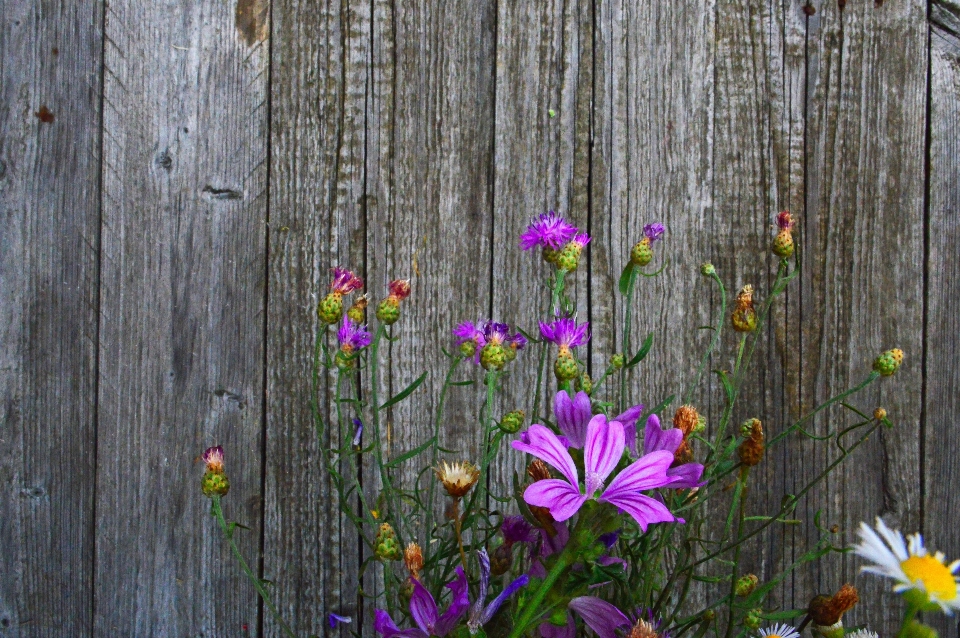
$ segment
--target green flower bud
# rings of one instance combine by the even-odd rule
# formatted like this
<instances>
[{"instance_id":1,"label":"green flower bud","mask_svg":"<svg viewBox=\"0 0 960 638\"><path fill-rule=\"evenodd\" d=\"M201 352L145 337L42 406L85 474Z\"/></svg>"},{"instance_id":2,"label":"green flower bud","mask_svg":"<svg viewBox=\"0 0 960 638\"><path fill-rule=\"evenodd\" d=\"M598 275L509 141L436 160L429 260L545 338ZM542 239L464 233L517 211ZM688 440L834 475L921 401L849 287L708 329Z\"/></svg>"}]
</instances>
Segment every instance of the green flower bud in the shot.
<instances>
[{"instance_id":1,"label":"green flower bud","mask_svg":"<svg viewBox=\"0 0 960 638\"><path fill-rule=\"evenodd\" d=\"M338 350L334 358L334 362L338 369L342 371L347 371L355 367L356 356L345 352L342 350Z\"/></svg>"},{"instance_id":2,"label":"green flower bud","mask_svg":"<svg viewBox=\"0 0 960 638\"><path fill-rule=\"evenodd\" d=\"M748 629L755 631L759 629L762 621L761 615L763 610L758 608L748 611L743 620L743 625Z\"/></svg>"},{"instance_id":3,"label":"green flower bud","mask_svg":"<svg viewBox=\"0 0 960 638\"><path fill-rule=\"evenodd\" d=\"M383 300L378 306L376 314L377 319L383 324L390 325L396 322L400 317L400 304L399 300L391 296Z\"/></svg>"},{"instance_id":4,"label":"green flower bud","mask_svg":"<svg viewBox=\"0 0 960 638\"><path fill-rule=\"evenodd\" d=\"M739 597L745 597L751 594L757 587L759 580L757 576L753 574L748 574L737 580L735 587L735 594Z\"/></svg>"},{"instance_id":5,"label":"green flower bud","mask_svg":"<svg viewBox=\"0 0 960 638\"><path fill-rule=\"evenodd\" d=\"M639 267L645 266L651 262L654 255L652 248L652 241L647 237L645 237L635 244L631 251L631 263Z\"/></svg>"},{"instance_id":6,"label":"green flower bud","mask_svg":"<svg viewBox=\"0 0 960 638\"><path fill-rule=\"evenodd\" d=\"M554 366L554 370L556 377L560 383L574 380L579 376L580 372L578 365L571 355L567 354L566 356L558 356Z\"/></svg>"},{"instance_id":7,"label":"green flower bud","mask_svg":"<svg viewBox=\"0 0 960 638\"><path fill-rule=\"evenodd\" d=\"M588 374L584 371L576 380L578 390L582 391L588 395L588 396L592 394L593 387L593 383Z\"/></svg>"},{"instance_id":8,"label":"green flower bud","mask_svg":"<svg viewBox=\"0 0 960 638\"><path fill-rule=\"evenodd\" d=\"M795 247L793 238L790 230L781 230L776 236L772 245L772 252L777 256L784 258L788 258L793 255Z\"/></svg>"},{"instance_id":9,"label":"green flower bud","mask_svg":"<svg viewBox=\"0 0 960 638\"><path fill-rule=\"evenodd\" d=\"M487 370L502 370L507 362L507 354L504 347L498 343L487 343L481 351L480 362L483 368Z\"/></svg>"},{"instance_id":10,"label":"green flower bud","mask_svg":"<svg viewBox=\"0 0 960 638\"><path fill-rule=\"evenodd\" d=\"M625 357L622 353L617 353L611 356L610 365L614 370L619 370L623 368L626 362Z\"/></svg>"},{"instance_id":11,"label":"green flower bud","mask_svg":"<svg viewBox=\"0 0 960 638\"><path fill-rule=\"evenodd\" d=\"M203 494L209 497L218 496L224 496L228 493L230 486L228 478L223 472L208 471L202 476L201 487Z\"/></svg>"},{"instance_id":12,"label":"green flower bud","mask_svg":"<svg viewBox=\"0 0 960 638\"><path fill-rule=\"evenodd\" d=\"M331 292L318 305L317 312L319 319L324 323L329 325L338 323L343 315L343 304L342 297L339 293Z\"/></svg>"},{"instance_id":13,"label":"green flower bud","mask_svg":"<svg viewBox=\"0 0 960 638\"><path fill-rule=\"evenodd\" d=\"M700 271L702 275L710 277L714 276L717 273L713 264L709 262L705 262L700 266Z\"/></svg>"},{"instance_id":14,"label":"green flower bud","mask_svg":"<svg viewBox=\"0 0 960 638\"><path fill-rule=\"evenodd\" d=\"M392 526L388 523L383 523L380 527L375 540L375 554L379 560L384 561L392 560L395 561L402 559L402 550Z\"/></svg>"},{"instance_id":15,"label":"green flower bud","mask_svg":"<svg viewBox=\"0 0 960 638\"><path fill-rule=\"evenodd\" d=\"M896 372L902 363L904 355L903 351L899 349L892 349L882 353L876 359L873 365L873 369L878 372L883 376L891 376Z\"/></svg>"},{"instance_id":16,"label":"green flower bud","mask_svg":"<svg viewBox=\"0 0 960 638\"><path fill-rule=\"evenodd\" d=\"M465 358L471 358L475 356L476 351L477 347L477 343L471 339L460 344L459 348L461 355Z\"/></svg>"},{"instance_id":17,"label":"green flower bud","mask_svg":"<svg viewBox=\"0 0 960 638\"><path fill-rule=\"evenodd\" d=\"M544 246L542 252L542 257L545 262L555 265L557 264L557 259L559 255L560 251L553 249L548 246Z\"/></svg>"},{"instance_id":18,"label":"green flower bud","mask_svg":"<svg viewBox=\"0 0 960 638\"><path fill-rule=\"evenodd\" d=\"M525 413L521 410L514 410L503 416L499 424L499 428L504 432L509 434L513 434L519 431L523 424L525 416Z\"/></svg>"},{"instance_id":19,"label":"green flower bud","mask_svg":"<svg viewBox=\"0 0 960 638\"><path fill-rule=\"evenodd\" d=\"M582 253L582 246L575 242L571 241L560 251L556 258L556 264L558 268L571 272L575 271L579 264L579 260Z\"/></svg>"}]
</instances>

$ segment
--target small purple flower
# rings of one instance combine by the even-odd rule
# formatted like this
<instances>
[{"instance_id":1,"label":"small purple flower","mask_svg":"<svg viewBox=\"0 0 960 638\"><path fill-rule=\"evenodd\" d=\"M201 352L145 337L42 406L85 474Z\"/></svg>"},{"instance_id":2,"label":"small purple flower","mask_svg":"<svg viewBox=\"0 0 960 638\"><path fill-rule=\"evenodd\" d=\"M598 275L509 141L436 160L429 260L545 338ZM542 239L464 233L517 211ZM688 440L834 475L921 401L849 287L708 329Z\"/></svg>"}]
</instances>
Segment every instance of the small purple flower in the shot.
<instances>
[{"instance_id":1,"label":"small purple flower","mask_svg":"<svg viewBox=\"0 0 960 638\"><path fill-rule=\"evenodd\" d=\"M207 472L222 473L224 466L224 452L222 446L216 446L206 449L201 458L206 465Z\"/></svg>"},{"instance_id":2,"label":"small purple flower","mask_svg":"<svg viewBox=\"0 0 960 638\"><path fill-rule=\"evenodd\" d=\"M665 231L664 225L660 223L654 223L645 225L643 230L645 237L649 240L651 244L661 238Z\"/></svg>"},{"instance_id":3,"label":"small purple flower","mask_svg":"<svg viewBox=\"0 0 960 638\"><path fill-rule=\"evenodd\" d=\"M604 414L593 416L588 426L584 450L585 492L581 492L577 467L562 441L550 429L538 424L531 426L520 440L511 442L514 448L531 454L556 468L567 479L549 479L537 481L525 489L524 498L528 504L548 508L554 519L563 522L575 515L588 499L594 498L603 503L609 503L625 511L635 519L644 532L651 523L677 520L664 504L653 498L643 495L642 491L661 487L671 482L666 472L673 460L673 454L665 451L657 451L643 456L622 471L605 487L604 483L621 458L625 447L623 426L617 421L608 422Z\"/></svg>"},{"instance_id":4,"label":"small purple flower","mask_svg":"<svg viewBox=\"0 0 960 638\"><path fill-rule=\"evenodd\" d=\"M524 250L529 250L538 246L551 248L555 250L559 250L576 235L577 231L576 227L566 222L563 218L553 211L540 214L538 218L533 218L525 231L520 238L520 247Z\"/></svg>"},{"instance_id":5,"label":"small purple flower","mask_svg":"<svg viewBox=\"0 0 960 638\"><path fill-rule=\"evenodd\" d=\"M481 626L489 622L499 609L502 604L520 588L527 585L529 581L529 576L522 575L513 581L488 605L483 606L488 593L490 572L490 564L489 557L485 549L481 548L478 555L481 571L478 596L470 610L467 622L467 626L472 636L477 633Z\"/></svg>"},{"instance_id":6,"label":"small purple flower","mask_svg":"<svg viewBox=\"0 0 960 638\"><path fill-rule=\"evenodd\" d=\"M584 620L585 624L601 638L616 638L616 630L623 626L629 626L629 619L615 606L598 598L587 596L571 599L568 608L568 624L562 627L546 623L540 624L540 633L542 638L576 638L576 626L571 612L575 612Z\"/></svg>"},{"instance_id":7,"label":"small purple flower","mask_svg":"<svg viewBox=\"0 0 960 638\"><path fill-rule=\"evenodd\" d=\"M591 238L588 234L584 233L578 233L569 241L573 244L581 251L586 245L590 243Z\"/></svg>"},{"instance_id":8,"label":"small purple flower","mask_svg":"<svg viewBox=\"0 0 960 638\"><path fill-rule=\"evenodd\" d=\"M484 345L483 326L485 322L480 321L476 322L462 322L452 331L458 345L471 341L475 342L479 346Z\"/></svg>"},{"instance_id":9,"label":"small purple flower","mask_svg":"<svg viewBox=\"0 0 960 638\"><path fill-rule=\"evenodd\" d=\"M522 350L527 344L527 339L523 335L518 332L518 333L511 335L507 338L508 345L515 350Z\"/></svg>"},{"instance_id":10,"label":"small purple flower","mask_svg":"<svg viewBox=\"0 0 960 638\"><path fill-rule=\"evenodd\" d=\"M512 336L510 332L509 324L487 321L483 328L483 335L485 342L500 345L511 340Z\"/></svg>"},{"instance_id":11,"label":"small purple flower","mask_svg":"<svg viewBox=\"0 0 960 638\"><path fill-rule=\"evenodd\" d=\"M653 452L662 451L669 452L672 456L679 447L683 438L683 432L678 428L662 429L659 418L656 414L651 414L647 420L644 436L644 453L649 454ZM667 470L667 475L670 481L661 487L675 489L690 489L704 485L700 480L704 469L703 464L693 463L686 463Z\"/></svg>"},{"instance_id":12,"label":"small purple flower","mask_svg":"<svg viewBox=\"0 0 960 638\"><path fill-rule=\"evenodd\" d=\"M533 526L520 515L504 517L500 530L504 538L504 542L511 545L518 542L525 542L530 543L536 541L536 536Z\"/></svg>"},{"instance_id":13,"label":"small purple flower","mask_svg":"<svg viewBox=\"0 0 960 638\"><path fill-rule=\"evenodd\" d=\"M353 291L363 287L363 281L359 278L351 271L340 267L336 267L331 269L333 273L333 280L330 288L332 293L340 295L345 295Z\"/></svg>"},{"instance_id":14,"label":"small purple flower","mask_svg":"<svg viewBox=\"0 0 960 638\"><path fill-rule=\"evenodd\" d=\"M363 430L363 425L362 421L358 418L354 418L353 422L355 426L355 433L352 442L352 446L355 448L359 448L361 443L361 438Z\"/></svg>"},{"instance_id":15,"label":"small purple flower","mask_svg":"<svg viewBox=\"0 0 960 638\"><path fill-rule=\"evenodd\" d=\"M354 324L347 315L344 315L342 323L337 335L340 344L341 350L348 354L352 353L370 345L372 338L365 326Z\"/></svg>"},{"instance_id":16,"label":"small purple flower","mask_svg":"<svg viewBox=\"0 0 960 638\"><path fill-rule=\"evenodd\" d=\"M352 622L352 618L348 616L344 616L333 613L328 614L328 620L330 628L336 628L338 624L349 624Z\"/></svg>"},{"instance_id":17,"label":"small purple flower","mask_svg":"<svg viewBox=\"0 0 960 638\"><path fill-rule=\"evenodd\" d=\"M586 344L589 339L588 328L589 330L589 321L578 326L574 318L559 318L549 323L539 322L540 331L543 338L563 348L574 348Z\"/></svg>"},{"instance_id":18,"label":"small purple flower","mask_svg":"<svg viewBox=\"0 0 960 638\"><path fill-rule=\"evenodd\" d=\"M414 589L410 604L410 614L418 626L418 629L399 630L386 611L376 609L374 629L386 638L428 638L432 636L444 637L453 629L469 606L468 584L461 565L456 568L456 578L445 586L451 590L453 597L446 611L440 615L435 599L417 579L411 579Z\"/></svg>"}]
</instances>

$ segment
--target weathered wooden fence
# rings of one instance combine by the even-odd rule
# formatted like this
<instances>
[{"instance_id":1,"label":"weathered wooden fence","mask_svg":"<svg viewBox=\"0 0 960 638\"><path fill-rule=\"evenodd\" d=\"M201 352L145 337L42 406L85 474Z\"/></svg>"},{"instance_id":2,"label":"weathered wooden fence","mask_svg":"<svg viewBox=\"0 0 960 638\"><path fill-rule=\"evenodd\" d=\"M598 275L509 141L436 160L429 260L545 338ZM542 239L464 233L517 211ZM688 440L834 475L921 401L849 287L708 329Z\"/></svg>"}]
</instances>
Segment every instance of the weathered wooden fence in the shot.
<instances>
[{"instance_id":1,"label":"weathered wooden fence","mask_svg":"<svg viewBox=\"0 0 960 638\"><path fill-rule=\"evenodd\" d=\"M424 438L452 324L481 315L526 322L543 308L518 282L537 283L542 266L515 246L527 218L549 208L564 212L595 237L574 286L593 326L592 370L600 371L621 337L616 279L643 223L662 220L670 231L661 251L671 260L664 277L642 282L635 342L652 329L658 340L632 391L652 402L672 392L691 370L715 302L695 267L709 258L731 287L752 281L763 295L773 278L768 246L776 210L798 214L804 277L774 312L742 417L760 415L772 430L865 375L876 352L899 345L908 355L900 374L867 392L863 407L883 404L896 422L798 508L805 524L776 531L745 558L745 567L768 577L816 538L815 511L849 543L857 523L880 514L906 530L923 530L932 545L959 557L960 345L960 4L955 0L690 0L659 2L612 0L365 0L5 0L0 14L0 636L278 636L233 563L199 493L197 456L208 444L224 444L233 488L225 503L230 516L253 528L239 538L301 634L322 633L327 611L357 612L358 543L338 514L310 416L308 393L317 301L333 264L358 268L376 299L394 276L412 276L414 293L389 354L395 384L405 384L427 368L433 378L389 419L393 442ZM821 447L795 439L764 462L755 502L776 504L828 461ZM858 577L850 557L792 575L777 594L781 605L804 605L808 596L853 579L869 597L887 585ZM444 445L475 450L475 395L455 393L447 410ZM854 616L889 632L899 606L874 602ZM502 407L518 405L535 363L519 360ZM698 401L709 412L720 400L716 387L706 386ZM830 412L814 426L822 432L842 416Z\"/></svg>"}]
</instances>

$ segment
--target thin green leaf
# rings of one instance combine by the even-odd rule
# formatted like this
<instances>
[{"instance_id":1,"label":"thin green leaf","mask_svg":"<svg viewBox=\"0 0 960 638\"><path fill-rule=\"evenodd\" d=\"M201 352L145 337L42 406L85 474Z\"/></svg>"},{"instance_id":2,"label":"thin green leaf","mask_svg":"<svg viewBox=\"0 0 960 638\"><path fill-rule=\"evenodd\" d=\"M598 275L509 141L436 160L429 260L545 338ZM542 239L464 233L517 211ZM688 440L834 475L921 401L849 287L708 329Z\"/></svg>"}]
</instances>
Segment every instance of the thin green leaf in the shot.
<instances>
[{"instance_id":1,"label":"thin green leaf","mask_svg":"<svg viewBox=\"0 0 960 638\"><path fill-rule=\"evenodd\" d=\"M632 262L628 262L621 275L619 282L619 290L622 295L627 295L633 284L634 278L635 267Z\"/></svg>"},{"instance_id":2,"label":"thin green leaf","mask_svg":"<svg viewBox=\"0 0 960 638\"><path fill-rule=\"evenodd\" d=\"M644 342L633 358L626 364L625 368L630 368L636 365L646 357L652 347L653 339L653 332L649 333Z\"/></svg>"},{"instance_id":3,"label":"thin green leaf","mask_svg":"<svg viewBox=\"0 0 960 638\"><path fill-rule=\"evenodd\" d=\"M667 408L675 399L675 395L671 395L653 409L646 413L647 417L651 414L659 414Z\"/></svg>"},{"instance_id":4,"label":"thin green leaf","mask_svg":"<svg viewBox=\"0 0 960 638\"><path fill-rule=\"evenodd\" d=\"M399 393L380 406L381 411L401 401L407 397L421 385L428 375L428 372L424 372L423 374Z\"/></svg>"},{"instance_id":5,"label":"thin green leaf","mask_svg":"<svg viewBox=\"0 0 960 638\"><path fill-rule=\"evenodd\" d=\"M719 378L724 388L728 404L734 403L733 402L735 394L733 386L728 376L728 371L718 369L713 371Z\"/></svg>"},{"instance_id":6,"label":"thin green leaf","mask_svg":"<svg viewBox=\"0 0 960 638\"><path fill-rule=\"evenodd\" d=\"M450 382L449 385L454 386L467 386L472 385L476 382L473 380L464 380L466 381Z\"/></svg>"},{"instance_id":7,"label":"thin green leaf","mask_svg":"<svg viewBox=\"0 0 960 638\"><path fill-rule=\"evenodd\" d=\"M386 467L391 468L399 466L401 463L414 457L428 449L432 444L434 440L434 437L432 437L421 445L397 457L386 464Z\"/></svg>"}]
</instances>

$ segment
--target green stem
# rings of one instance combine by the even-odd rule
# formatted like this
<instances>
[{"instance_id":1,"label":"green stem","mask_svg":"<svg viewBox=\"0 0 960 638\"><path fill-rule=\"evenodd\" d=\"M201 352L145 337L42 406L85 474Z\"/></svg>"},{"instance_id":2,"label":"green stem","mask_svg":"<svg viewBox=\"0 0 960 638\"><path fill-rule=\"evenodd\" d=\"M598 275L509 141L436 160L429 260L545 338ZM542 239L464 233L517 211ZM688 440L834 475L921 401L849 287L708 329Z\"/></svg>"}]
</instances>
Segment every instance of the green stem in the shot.
<instances>
[{"instance_id":1,"label":"green stem","mask_svg":"<svg viewBox=\"0 0 960 638\"><path fill-rule=\"evenodd\" d=\"M233 539L233 531L229 527L223 515L219 496L213 496L211 500L213 513L222 530L231 550L238 562L244 575L249 579L286 636L290 638L296 638L296 635L283 619L271 600L262 580L251 570Z\"/></svg>"},{"instance_id":2,"label":"green stem","mask_svg":"<svg viewBox=\"0 0 960 638\"><path fill-rule=\"evenodd\" d=\"M524 604L524 609L519 621L511 633L509 638L520 638L532 624L538 620L540 615L538 612L541 604L558 579L572 563L574 558L567 547L557 558L556 562L531 599Z\"/></svg>"},{"instance_id":3,"label":"green stem","mask_svg":"<svg viewBox=\"0 0 960 638\"><path fill-rule=\"evenodd\" d=\"M747 492L747 482L749 474L749 466L744 466L741 470L739 478L740 485L739 494L739 513L736 537L738 542L735 548L733 562L731 569L730 600L733 601L736 594L736 589L740 556L742 545L739 540L742 535L745 515L745 503ZM728 622L726 632L726 638L731 638L734 624L734 617L735 605L730 603L728 613Z\"/></svg>"},{"instance_id":4,"label":"green stem","mask_svg":"<svg viewBox=\"0 0 960 638\"><path fill-rule=\"evenodd\" d=\"M398 539L403 539L400 526L401 518L399 504L383 459L382 442L380 427L380 408L378 394L379 380L378 376L379 368L378 350L381 338L385 333L384 325L380 324L370 347L370 377L372 422L374 437L374 453L389 511L393 518L395 529Z\"/></svg>"},{"instance_id":5,"label":"green stem","mask_svg":"<svg viewBox=\"0 0 960 638\"><path fill-rule=\"evenodd\" d=\"M707 350L704 354L699 365L695 376L693 380L690 384L685 394L683 403L689 403L695 388L699 385L702 375L711 356L716 350L719 343L726 320L726 312L727 300L725 287L716 272L713 272L711 277L719 286L721 298L721 305L719 317L713 338Z\"/></svg>"},{"instance_id":6,"label":"green stem","mask_svg":"<svg viewBox=\"0 0 960 638\"><path fill-rule=\"evenodd\" d=\"M631 269L624 308L624 319L621 352L624 357L628 357L631 327L632 309L632 301L635 287L637 272L637 267ZM621 376L620 399L620 411L625 410L628 404L626 392L626 376L627 370L625 366L620 372Z\"/></svg>"},{"instance_id":7,"label":"green stem","mask_svg":"<svg viewBox=\"0 0 960 638\"><path fill-rule=\"evenodd\" d=\"M802 424L824 409L863 389L881 376L878 372L872 371L865 380L856 386L829 399L772 439L767 445L768 447L781 440L786 437L789 433L797 429Z\"/></svg>"},{"instance_id":8,"label":"green stem","mask_svg":"<svg viewBox=\"0 0 960 638\"><path fill-rule=\"evenodd\" d=\"M540 353L539 357L535 397L531 422L534 423L539 422L539 413L543 380L543 375L548 347L548 343L544 340L540 345Z\"/></svg>"},{"instance_id":9,"label":"green stem","mask_svg":"<svg viewBox=\"0 0 960 638\"><path fill-rule=\"evenodd\" d=\"M900 627L897 634L896 638L904 638L907 634L907 629L909 626L915 619L920 609L917 605L912 604L908 604L907 609Z\"/></svg>"},{"instance_id":10,"label":"green stem","mask_svg":"<svg viewBox=\"0 0 960 638\"><path fill-rule=\"evenodd\" d=\"M439 450L439 435L446 395L453 375L463 358L458 354L453 360L445 378L439 399L434 426L433 439L431 450L431 467L436 467L439 460L438 454ZM428 547L432 533L434 521L434 504L436 481L431 479L428 494L426 520L426 535Z\"/></svg>"}]
</instances>

